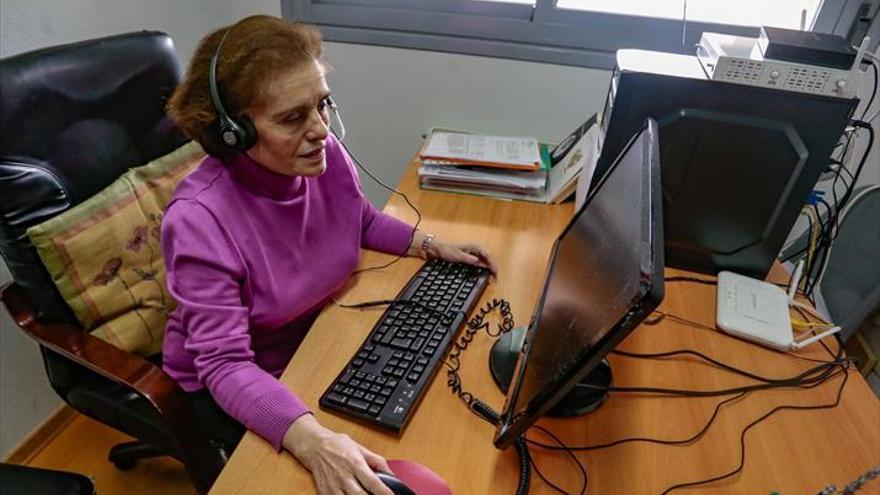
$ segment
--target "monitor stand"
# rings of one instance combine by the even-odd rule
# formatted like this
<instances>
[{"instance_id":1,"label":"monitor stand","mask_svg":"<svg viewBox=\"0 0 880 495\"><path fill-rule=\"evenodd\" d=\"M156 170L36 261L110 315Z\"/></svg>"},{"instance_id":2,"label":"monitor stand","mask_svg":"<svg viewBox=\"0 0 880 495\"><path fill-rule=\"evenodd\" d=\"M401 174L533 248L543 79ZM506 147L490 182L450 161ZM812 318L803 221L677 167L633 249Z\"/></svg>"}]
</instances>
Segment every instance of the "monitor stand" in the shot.
<instances>
[{"instance_id":1,"label":"monitor stand","mask_svg":"<svg viewBox=\"0 0 880 495\"><path fill-rule=\"evenodd\" d=\"M527 327L517 327L501 336L492 347L489 362L490 370L496 383L503 392L507 393L521 350ZM604 403L607 396L607 391L583 387L575 387L545 414L554 417L571 417L587 414L595 410ZM580 383L605 388L611 387L612 382L612 374L610 365L605 359Z\"/></svg>"}]
</instances>

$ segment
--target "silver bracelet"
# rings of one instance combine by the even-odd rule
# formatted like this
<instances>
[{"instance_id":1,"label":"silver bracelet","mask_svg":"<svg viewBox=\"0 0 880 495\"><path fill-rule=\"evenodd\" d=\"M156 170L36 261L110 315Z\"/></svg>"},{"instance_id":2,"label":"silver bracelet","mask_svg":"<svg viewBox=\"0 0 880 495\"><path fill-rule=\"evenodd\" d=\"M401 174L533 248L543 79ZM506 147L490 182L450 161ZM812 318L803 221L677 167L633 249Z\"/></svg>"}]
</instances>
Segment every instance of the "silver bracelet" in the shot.
<instances>
[{"instance_id":1,"label":"silver bracelet","mask_svg":"<svg viewBox=\"0 0 880 495\"><path fill-rule=\"evenodd\" d=\"M425 237L421 243L420 248L423 258L427 260L429 258L428 254L428 250L434 238L434 235L429 233Z\"/></svg>"}]
</instances>

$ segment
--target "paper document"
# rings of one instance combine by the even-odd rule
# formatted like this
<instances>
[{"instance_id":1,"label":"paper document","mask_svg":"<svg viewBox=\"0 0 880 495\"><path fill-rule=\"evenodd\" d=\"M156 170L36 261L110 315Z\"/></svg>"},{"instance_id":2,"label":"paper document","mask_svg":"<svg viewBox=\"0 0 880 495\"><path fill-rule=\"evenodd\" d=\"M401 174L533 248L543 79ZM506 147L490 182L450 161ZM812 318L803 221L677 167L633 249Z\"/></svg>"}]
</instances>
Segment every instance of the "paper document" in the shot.
<instances>
[{"instance_id":1,"label":"paper document","mask_svg":"<svg viewBox=\"0 0 880 495\"><path fill-rule=\"evenodd\" d=\"M502 171L496 169L476 170L438 165L423 164L419 170L419 175L424 179L439 179L486 186L504 186L512 189L531 190L543 190L545 186L546 173L542 171L530 172Z\"/></svg>"},{"instance_id":2,"label":"paper document","mask_svg":"<svg viewBox=\"0 0 880 495\"><path fill-rule=\"evenodd\" d=\"M433 132L420 154L423 158L432 158L460 160L499 166L539 166L541 162L539 147L536 139L525 137L495 136L444 132Z\"/></svg>"},{"instance_id":3,"label":"paper document","mask_svg":"<svg viewBox=\"0 0 880 495\"><path fill-rule=\"evenodd\" d=\"M578 211L584 203L589 192L589 187L592 180L596 164L599 158L602 144L604 137L600 125L593 125L584 135L582 139L582 143L579 147L584 154L583 163L577 183L577 188L575 198L575 211Z\"/></svg>"}]
</instances>

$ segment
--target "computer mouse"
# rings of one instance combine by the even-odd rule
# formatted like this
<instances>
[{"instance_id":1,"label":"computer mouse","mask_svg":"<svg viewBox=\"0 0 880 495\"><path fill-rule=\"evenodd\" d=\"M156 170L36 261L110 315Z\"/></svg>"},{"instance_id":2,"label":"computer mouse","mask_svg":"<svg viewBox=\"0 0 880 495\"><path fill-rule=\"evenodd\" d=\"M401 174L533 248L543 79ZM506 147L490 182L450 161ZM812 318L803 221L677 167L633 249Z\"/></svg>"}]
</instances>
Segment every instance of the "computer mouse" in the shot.
<instances>
[{"instance_id":1,"label":"computer mouse","mask_svg":"<svg viewBox=\"0 0 880 495\"><path fill-rule=\"evenodd\" d=\"M396 477L383 472L377 471L375 474L385 486L391 490L394 495L417 495L411 489Z\"/></svg>"},{"instance_id":2,"label":"computer mouse","mask_svg":"<svg viewBox=\"0 0 880 495\"><path fill-rule=\"evenodd\" d=\"M389 460L388 464L397 479L405 484L411 492L417 495L452 495L452 492L447 483L437 474L427 467L413 461L403 460Z\"/></svg>"}]
</instances>

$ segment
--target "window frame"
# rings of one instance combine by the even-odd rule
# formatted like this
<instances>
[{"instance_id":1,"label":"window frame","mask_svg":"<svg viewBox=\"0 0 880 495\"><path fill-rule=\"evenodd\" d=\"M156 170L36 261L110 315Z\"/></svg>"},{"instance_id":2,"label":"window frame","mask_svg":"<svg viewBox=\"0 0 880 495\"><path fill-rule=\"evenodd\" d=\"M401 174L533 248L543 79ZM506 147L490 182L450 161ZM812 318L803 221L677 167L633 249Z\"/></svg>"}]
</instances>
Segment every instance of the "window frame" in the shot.
<instances>
[{"instance_id":1,"label":"window frame","mask_svg":"<svg viewBox=\"0 0 880 495\"><path fill-rule=\"evenodd\" d=\"M326 41L434 51L605 69L613 68L615 51L620 48L637 48L679 53L691 53L702 32L708 31L747 36L757 36L759 28L690 21L684 34L679 20L564 9L556 6L555 0L536 0L536 6L467 0L281 0L282 17L318 25ZM861 0L824 0L820 5L811 30L846 35L855 20Z\"/></svg>"}]
</instances>

